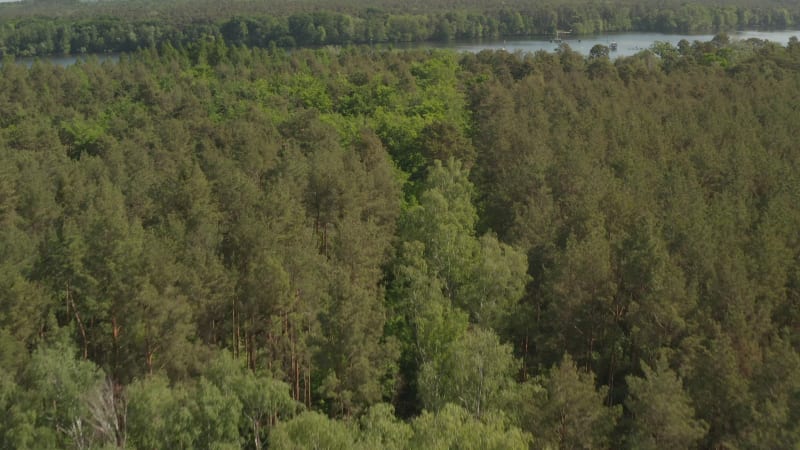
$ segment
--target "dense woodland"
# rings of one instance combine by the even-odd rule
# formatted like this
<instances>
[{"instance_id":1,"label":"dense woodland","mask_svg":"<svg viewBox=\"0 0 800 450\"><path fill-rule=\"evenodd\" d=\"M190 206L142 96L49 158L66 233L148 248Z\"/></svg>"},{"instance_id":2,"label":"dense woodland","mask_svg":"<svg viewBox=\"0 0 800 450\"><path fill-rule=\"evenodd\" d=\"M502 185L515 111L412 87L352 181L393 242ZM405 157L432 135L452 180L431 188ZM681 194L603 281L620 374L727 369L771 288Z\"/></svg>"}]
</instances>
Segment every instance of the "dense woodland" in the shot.
<instances>
[{"instance_id":1,"label":"dense woodland","mask_svg":"<svg viewBox=\"0 0 800 450\"><path fill-rule=\"evenodd\" d=\"M790 29L800 26L800 3L789 0L758 1L730 0L724 3L705 1L689 3L676 0L608 0L601 2L582 0L535 2L516 0L499 2L487 0L439 0L420 2L389 0L281 0L271 1L233 0L182 0L178 1L144 0L73 1L63 0L26 0L18 4L0 4L0 55L30 56L60 54L127 52L168 43L177 48L208 38L224 40L227 45L292 48L298 46L366 44L510 38L535 35L553 36L558 30L578 35L607 32L652 31L671 33L706 33L747 29Z\"/></svg>"},{"instance_id":2,"label":"dense woodland","mask_svg":"<svg viewBox=\"0 0 800 450\"><path fill-rule=\"evenodd\" d=\"M38 61L29 67L5 59L0 73L0 448L476 448L779 449L800 446L800 155L796 133L800 117L800 45L795 38L786 47L758 40L731 43L721 34L712 42L655 45L652 51L611 61L602 45L585 57L564 46L554 53L395 51L356 47L285 51L232 46L210 38L177 49L168 43L102 63L92 59L65 68Z\"/></svg>"}]
</instances>

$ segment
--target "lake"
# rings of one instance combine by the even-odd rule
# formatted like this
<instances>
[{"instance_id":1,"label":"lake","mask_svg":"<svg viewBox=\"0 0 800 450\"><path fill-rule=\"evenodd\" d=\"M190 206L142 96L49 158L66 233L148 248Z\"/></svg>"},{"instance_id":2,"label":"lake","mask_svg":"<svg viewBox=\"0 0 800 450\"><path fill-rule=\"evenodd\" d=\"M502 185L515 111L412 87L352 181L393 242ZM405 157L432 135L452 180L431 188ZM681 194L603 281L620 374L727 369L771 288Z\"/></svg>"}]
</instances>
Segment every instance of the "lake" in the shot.
<instances>
[{"instance_id":1,"label":"lake","mask_svg":"<svg viewBox=\"0 0 800 450\"><path fill-rule=\"evenodd\" d=\"M119 61L120 54L116 53L99 53L97 54L67 55L59 55L36 57L21 57L15 58L15 62L19 64L23 64L29 67L37 60L48 61L56 65L63 67L67 67L72 65L79 61L85 61L89 59L94 58L101 62L108 60L108 61L117 62Z\"/></svg>"},{"instance_id":2,"label":"lake","mask_svg":"<svg viewBox=\"0 0 800 450\"><path fill-rule=\"evenodd\" d=\"M609 46L613 41L617 43L618 49L610 54L611 58L626 56L630 56L647 49L656 41L667 42L675 46L684 39L690 42L697 41L709 41L715 36L711 34L688 35L653 33L607 33L609 34L585 35L578 37L569 37L563 40L571 49L584 55L588 55L592 47L597 44ZM449 43L428 43L410 44L408 48L444 48L459 51L476 53L485 49L494 50L504 49L510 52L520 51L524 52L553 51L559 46L548 38L543 38L510 39L494 41L453 42ZM728 34L732 41L754 38L772 41L784 45L788 44L790 37L795 36L800 37L800 31L796 30L786 31L752 31L732 32Z\"/></svg>"},{"instance_id":3,"label":"lake","mask_svg":"<svg viewBox=\"0 0 800 450\"><path fill-rule=\"evenodd\" d=\"M571 49L581 54L588 55L592 47L597 44L609 45L613 42L617 43L618 49L610 54L612 58L630 56L647 49L656 41L667 42L675 46L682 40L695 41L710 41L714 34L687 35L654 33L613 33L593 35L585 35L578 37L568 37L562 41L569 45ZM425 42L390 45L393 48L422 48L451 49L456 51L477 53L483 50L498 50L530 52L542 51L553 51L559 46L548 38L535 38L511 39L492 41L482 41L435 43ZM791 36L800 36L800 31L796 30L783 31L745 31L728 33L731 40L744 40L752 38L767 40L786 46ZM115 62L119 60L119 54L109 54L54 56L37 58L29 57L17 58L16 62L30 66L37 59L47 60L57 65L65 67L94 56L101 61L109 60ZM380 47L391 47L388 43Z\"/></svg>"}]
</instances>

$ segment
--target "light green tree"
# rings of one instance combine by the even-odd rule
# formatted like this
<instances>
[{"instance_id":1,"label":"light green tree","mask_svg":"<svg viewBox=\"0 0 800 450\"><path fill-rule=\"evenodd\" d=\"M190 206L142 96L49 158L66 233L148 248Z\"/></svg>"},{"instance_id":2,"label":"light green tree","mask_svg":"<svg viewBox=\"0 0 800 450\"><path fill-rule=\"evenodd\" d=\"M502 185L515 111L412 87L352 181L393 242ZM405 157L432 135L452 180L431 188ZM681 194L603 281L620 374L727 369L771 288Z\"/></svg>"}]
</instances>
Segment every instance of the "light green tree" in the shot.
<instances>
[{"instance_id":1,"label":"light green tree","mask_svg":"<svg viewBox=\"0 0 800 450\"><path fill-rule=\"evenodd\" d=\"M270 434L268 447L280 450L298 450L312 448L334 450L349 450L355 446L355 432L342 421L333 420L315 411L307 411L288 421L279 423Z\"/></svg>"},{"instance_id":2,"label":"light green tree","mask_svg":"<svg viewBox=\"0 0 800 450\"><path fill-rule=\"evenodd\" d=\"M370 407L359 419L359 431L357 439L357 445L362 448L367 449L371 449L380 448L388 450L399 450L407 448L412 435L413 431L410 425L398 419L395 415L393 406L385 403L380 403Z\"/></svg>"},{"instance_id":3,"label":"light green tree","mask_svg":"<svg viewBox=\"0 0 800 450\"><path fill-rule=\"evenodd\" d=\"M475 418L468 410L452 404L447 404L439 411L435 413L426 411L412 422L414 433L408 448L421 449L443 449L452 448L481 450L486 449L528 449L532 440L529 434L510 424L506 417L501 414L488 414L480 419Z\"/></svg>"},{"instance_id":4,"label":"light green tree","mask_svg":"<svg viewBox=\"0 0 800 450\"><path fill-rule=\"evenodd\" d=\"M240 427L249 431L248 433L241 433L246 442L252 442L256 449L263 448L270 429L279 419L289 419L301 405L292 399L289 385L282 381L276 379L270 374L264 371L254 372L247 367L242 359L237 360L227 351L222 351L211 361L204 374L219 390L227 396L235 396L241 404L241 410L237 413L240 417Z\"/></svg>"},{"instance_id":5,"label":"light green tree","mask_svg":"<svg viewBox=\"0 0 800 450\"><path fill-rule=\"evenodd\" d=\"M34 351L28 364L24 371L25 391L20 393L17 418L23 419L23 423L16 423L17 427L21 425L34 433L36 442L44 442L54 438L57 446L85 446L90 444L92 439L92 431L87 419L89 412L84 397L104 379L102 371L92 362L76 358L76 351L64 333L60 333L52 343L47 343ZM25 416L36 419L32 421L24 420ZM31 442L29 445L38 446L38 443ZM27 409L29 413L22 413Z\"/></svg>"},{"instance_id":6,"label":"light green tree","mask_svg":"<svg viewBox=\"0 0 800 450\"><path fill-rule=\"evenodd\" d=\"M176 419L189 415L175 411L179 400L186 393L178 386L171 388L166 377L159 375L133 381L126 389L127 405L127 414L126 427L128 444L134 448L165 448L170 444L189 445L195 438L185 430L178 430Z\"/></svg>"},{"instance_id":7,"label":"light green tree","mask_svg":"<svg viewBox=\"0 0 800 450\"><path fill-rule=\"evenodd\" d=\"M477 418L498 407L506 392L513 384L512 376L517 365L510 346L501 344L496 334L489 330L473 328L462 337L452 342L446 352L421 366L418 382L420 397L425 408L438 411L449 403L458 405Z\"/></svg>"},{"instance_id":8,"label":"light green tree","mask_svg":"<svg viewBox=\"0 0 800 450\"><path fill-rule=\"evenodd\" d=\"M243 404L233 392L225 392L205 377L191 385L184 383L170 386L166 378L156 375L132 383L127 390L128 407L127 412L127 431L129 444L137 448L239 448L242 443L239 431L240 423L243 419Z\"/></svg>"}]
</instances>

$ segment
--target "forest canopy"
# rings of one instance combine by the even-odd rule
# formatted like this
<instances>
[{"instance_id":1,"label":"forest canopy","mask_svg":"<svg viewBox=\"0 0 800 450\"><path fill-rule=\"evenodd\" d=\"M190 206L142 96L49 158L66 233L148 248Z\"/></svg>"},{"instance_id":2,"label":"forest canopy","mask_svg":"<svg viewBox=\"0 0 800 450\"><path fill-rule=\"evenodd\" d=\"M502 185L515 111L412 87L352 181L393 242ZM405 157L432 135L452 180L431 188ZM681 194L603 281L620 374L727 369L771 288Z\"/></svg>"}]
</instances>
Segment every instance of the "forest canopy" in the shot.
<instances>
[{"instance_id":1,"label":"forest canopy","mask_svg":"<svg viewBox=\"0 0 800 450\"><path fill-rule=\"evenodd\" d=\"M356 47L281 50L203 38L177 46L165 41L103 63L92 57L65 68L38 60L29 67L6 58L0 72L0 448L631 448L793 448L800 445L800 164L796 132L800 117L800 43L793 38L786 47L756 39L731 43L721 34L711 42L660 44L637 55L611 60L603 50L580 56L565 45L552 53L403 51Z\"/></svg>"}]
</instances>

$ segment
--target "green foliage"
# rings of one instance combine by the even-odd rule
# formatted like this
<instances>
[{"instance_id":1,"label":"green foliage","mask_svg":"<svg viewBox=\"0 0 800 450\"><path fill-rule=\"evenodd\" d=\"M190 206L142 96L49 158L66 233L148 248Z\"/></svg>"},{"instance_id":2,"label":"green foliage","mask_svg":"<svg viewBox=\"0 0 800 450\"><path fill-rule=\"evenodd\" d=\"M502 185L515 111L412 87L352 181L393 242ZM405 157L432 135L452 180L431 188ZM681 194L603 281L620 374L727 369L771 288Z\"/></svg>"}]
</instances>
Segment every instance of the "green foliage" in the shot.
<instances>
[{"instance_id":1,"label":"green foliage","mask_svg":"<svg viewBox=\"0 0 800 450\"><path fill-rule=\"evenodd\" d=\"M80 158L82 154L92 155L96 156L100 152L102 147L101 140L105 134L105 130L102 124L98 123L88 123L80 121L76 121L64 125L62 132L64 136L63 139L68 147L67 151L69 156L74 159Z\"/></svg>"},{"instance_id":2,"label":"green foliage","mask_svg":"<svg viewBox=\"0 0 800 450\"><path fill-rule=\"evenodd\" d=\"M243 416L241 412L243 406L237 397L230 395L207 380L202 378L192 394L192 401L188 407L193 419L192 430L199 431L196 446L214 448L237 447L240 441L239 430L239 423ZM227 391L230 387L224 386Z\"/></svg>"},{"instance_id":3,"label":"green foliage","mask_svg":"<svg viewBox=\"0 0 800 450\"><path fill-rule=\"evenodd\" d=\"M420 204L410 208L402 225L401 231L407 241L417 241L424 244L425 257L433 274L444 282L444 294L452 300L456 300L458 288L467 282L468 271L476 256L478 242L474 237L474 228L477 217L476 211L471 202L471 192L472 186L458 162L452 161L445 167L438 161L430 171L420 198Z\"/></svg>"},{"instance_id":4,"label":"green foliage","mask_svg":"<svg viewBox=\"0 0 800 450\"><path fill-rule=\"evenodd\" d=\"M607 387L595 389L594 376L578 368L569 355L566 353L561 363L552 367L547 375L541 382L542 389L533 390L534 399L524 399L534 403L533 409L522 417L522 427L538 438L534 443L536 448L602 448L610 445L611 433L621 412L620 406L607 407L606 403Z\"/></svg>"},{"instance_id":5,"label":"green foliage","mask_svg":"<svg viewBox=\"0 0 800 450\"><path fill-rule=\"evenodd\" d=\"M633 423L629 444L631 448L653 449L666 448L692 448L705 435L707 428L705 423L694 418L695 413L689 397L683 389L682 382L667 365L667 361L662 357L653 369L642 363L643 378L630 377L626 380L630 391L630 396L626 403L631 412Z\"/></svg>"},{"instance_id":6,"label":"green foliage","mask_svg":"<svg viewBox=\"0 0 800 450\"><path fill-rule=\"evenodd\" d=\"M60 447L85 445L92 440L92 431L87 422L90 413L86 398L96 386L101 383L104 374L90 361L77 359L75 349L63 333L57 339L36 349L21 374L19 385L15 386L8 373L4 372L3 392L4 408L7 413L2 425L5 429L6 445L22 448L36 448L40 445Z\"/></svg>"},{"instance_id":7,"label":"green foliage","mask_svg":"<svg viewBox=\"0 0 800 450\"><path fill-rule=\"evenodd\" d=\"M255 421L269 420L267 414L276 413L281 408L290 408L291 402L288 397L288 386L279 384L275 387L268 382L262 382L263 392L253 395L253 373L249 378L242 374L243 380L235 378L227 381L244 381L243 385L227 384L220 387L203 377L197 383L170 386L165 378L158 376L136 381L127 388L127 414L126 429L128 441L136 448L165 447L198 448L238 448L243 442L240 427L250 432L248 437L259 443L263 436ZM251 423L242 423L246 420Z\"/></svg>"},{"instance_id":8,"label":"green foliage","mask_svg":"<svg viewBox=\"0 0 800 450\"><path fill-rule=\"evenodd\" d=\"M503 315L509 313L523 292L526 279L525 270L526 264L525 257L510 246L500 243L492 235L485 235L479 239L474 236L478 213L472 203L473 186L459 162L451 158L446 167L437 161L431 169L424 184L419 204L411 207L403 220L401 231L406 240L424 243L424 252L428 267L432 274L443 282L443 292L455 305L468 312L474 322L494 326L501 324Z\"/></svg>"},{"instance_id":9,"label":"green foliage","mask_svg":"<svg viewBox=\"0 0 800 450\"><path fill-rule=\"evenodd\" d=\"M334 450L338 449L343 450L353 448L355 444L354 432L343 422L333 420L317 412L307 410L289 421L278 424L270 435L269 447L279 449L291 449L322 448Z\"/></svg>"},{"instance_id":10,"label":"green foliage","mask_svg":"<svg viewBox=\"0 0 800 450\"><path fill-rule=\"evenodd\" d=\"M183 443L183 431L178 429L179 425L179 416L173 416L177 397L183 394L182 390L172 389L164 377L156 376L141 380L136 380L127 387L127 409L126 426L128 437L128 443L135 448L156 448L169 445L170 442Z\"/></svg>"},{"instance_id":11,"label":"green foliage","mask_svg":"<svg viewBox=\"0 0 800 450\"><path fill-rule=\"evenodd\" d=\"M414 435L409 444L409 448L437 448L492 449L527 449L531 441L530 435L511 425L502 414L489 414L481 419L474 418L468 411L456 405L447 404L436 414L425 412L413 421Z\"/></svg>"},{"instance_id":12,"label":"green foliage","mask_svg":"<svg viewBox=\"0 0 800 450\"><path fill-rule=\"evenodd\" d=\"M497 409L505 393L511 386L515 365L510 346L500 344L494 332L478 329L471 330L454 342L440 355L422 364L419 375L418 384L422 403L425 408L436 411L440 410L447 404L456 404L477 418Z\"/></svg>"},{"instance_id":13,"label":"green foliage","mask_svg":"<svg viewBox=\"0 0 800 450\"><path fill-rule=\"evenodd\" d=\"M258 449L265 442L270 428L278 419L291 417L300 406L291 398L289 385L274 378L269 374L262 371L255 373L247 368L242 362L234 359L227 351L223 351L214 359L204 373L211 383L227 396L233 395L240 402L241 410L232 414L241 418L239 425L240 429L247 429L247 433L240 433L248 436L246 441L254 441Z\"/></svg>"},{"instance_id":14,"label":"green foliage","mask_svg":"<svg viewBox=\"0 0 800 450\"><path fill-rule=\"evenodd\" d=\"M754 397L758 399L756 403L755 423L753 427L754 433L747 437L746 445L753 447L764 444L769 446L786 447L796 447L800 442L800 428L797 424L797 419L800 412L800 377L800 357L787 343L784 338L776 337L766 350L764 356L764 363L755 375L755 380L751 387Z\"/></svg>"},{"instance_id":15,"label":"green foliage","mask_svg":"<svg viewBox=\"0 0 800 450\"><path fill-rule=\"evenodd\" d=\"M357 445L366 449L373 448L381 448L389 450L398 450L407 448L413 433L413 431L410 425L399 420L395 415L394 409L390 404L380 403L370 407L359 420L359 433Z\"/></svg>"}]
</instances>

